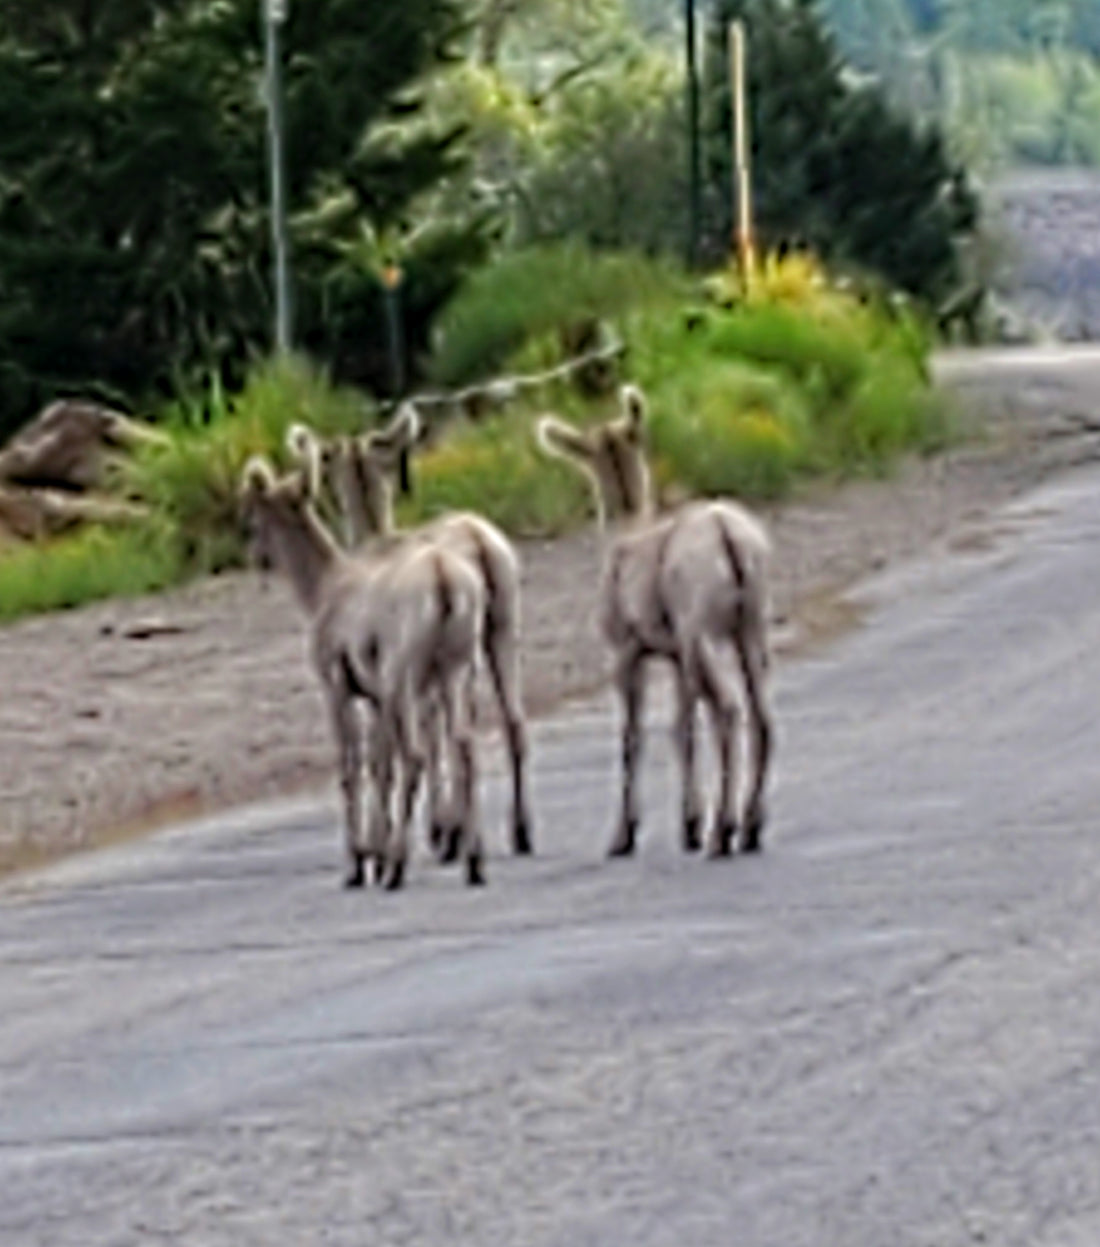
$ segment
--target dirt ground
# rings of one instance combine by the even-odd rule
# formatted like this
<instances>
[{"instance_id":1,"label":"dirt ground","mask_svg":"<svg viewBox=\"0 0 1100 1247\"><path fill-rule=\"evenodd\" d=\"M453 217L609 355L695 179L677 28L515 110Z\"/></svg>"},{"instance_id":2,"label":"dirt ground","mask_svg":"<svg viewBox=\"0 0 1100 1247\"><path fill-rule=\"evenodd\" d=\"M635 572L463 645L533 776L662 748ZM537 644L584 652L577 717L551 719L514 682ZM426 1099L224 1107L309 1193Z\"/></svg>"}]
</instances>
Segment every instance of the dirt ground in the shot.
<instances>
[{"instance_id":1,"label":"dirt ground","mask_svg":"<svg viewBox=\"0 0 1100 1247\"><path fill-rule=\"evenodd\" d=\"M332 748L320 697L306 660L303 622L284 584L273 575L241 574L219 578L159 598L112 604L21 622L0 632L0 872L233 803L327 785L332 778ZM860 482L833 489L822 486L767 515L775 545L772 593L775 647L780 659L853 623L843 590L859 577L945 541L965 540L986 511L1067 466L1100 455L1097 396L1041 381L1027 385L1016 375L966 388L978 437L946 455L905 465L888 480ZM564 700L598 690L606 680L606 655L595 633L593 591L601 558L597 535L589 530L565 539L524 544L525 587L524 684L531 714L545 714Z\"/></svg>"}]
</instances>

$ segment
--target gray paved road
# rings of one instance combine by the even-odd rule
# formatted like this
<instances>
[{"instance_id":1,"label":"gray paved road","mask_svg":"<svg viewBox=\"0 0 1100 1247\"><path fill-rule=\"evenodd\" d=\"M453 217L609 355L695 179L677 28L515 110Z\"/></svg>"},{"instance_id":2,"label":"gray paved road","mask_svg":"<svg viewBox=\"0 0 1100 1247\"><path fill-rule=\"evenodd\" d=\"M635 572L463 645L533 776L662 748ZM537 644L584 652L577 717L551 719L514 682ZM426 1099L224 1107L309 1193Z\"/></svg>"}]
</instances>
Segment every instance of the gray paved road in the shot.
<instances>
[{"instance_id":1,"label":"gray paved road","mask_svg":"<svg viewBox=\"0 0 1100 1247\"><path fill-rule=\"evenodd\" d=\"M770 844L761 858L711 865L676 853L667 736L651 735L649 820L639 860L605 865L615 751L609 707L600 702L540 727L536 770L543 855L532 865L496 858L482 895L421 862L402 897L340 893L334 819L305 805L242 815L73 862L0 891L0 1243L4 1247L121 1244L499 1244L503 1247L728 1247L943 1247L974 1243L1096 1247L1100 1228L1100 474L1083 474L1020 505L964 550L868 588L866 625L828 650L782 668L776 685L782 744Z\"/></svg>"}]
</instances>

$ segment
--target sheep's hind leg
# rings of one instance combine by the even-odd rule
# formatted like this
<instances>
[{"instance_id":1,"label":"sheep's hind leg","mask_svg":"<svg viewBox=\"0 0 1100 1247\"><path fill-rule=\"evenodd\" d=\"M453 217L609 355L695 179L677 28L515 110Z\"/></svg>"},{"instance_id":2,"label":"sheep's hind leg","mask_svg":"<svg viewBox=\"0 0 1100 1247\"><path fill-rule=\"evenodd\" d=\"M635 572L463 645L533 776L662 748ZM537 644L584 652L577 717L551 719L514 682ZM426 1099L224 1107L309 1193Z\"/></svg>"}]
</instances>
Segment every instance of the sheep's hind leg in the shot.
<instances>
[{"instance_id":1,"label":"sheep's hind leg","mask_svg":"<svg viewBox=\"0 0 1100 1247\"><path fill-rule=\"evenodd\" d=\"M427 744L427 767L426 772L428 799L429 844L438 861L446 865L456 860L458 852L459 830L453 808L453 796L449 800L446 792L447 778L445 773L446 731L441 697L433 690L428 697L423 714L423 727Z\"/></svg>"},{"instance_id":2,"label":"sheep's hind leg","mask_svg":"<svg viewBox=\"0 0 1100 1247\"><path fill-rule=\"evenodd\" d=\"M773 731L770 711L767 704L765 689L767 658L762 644L747 648L743 642L737 647L748 705L752 746L753 775L750 783L740 844L741 852L759 852L766 817L764 792L773 744Z\"/></svg>"},{"instance_id":3,"label":"sheep's hind leg","mask_svg":"<svg viewBox=\"0 0 1100 1247\"><path fill-rule=\"evenodd\" d=\"M461 817L461 849L466 865L466 881L469 886L481 886L485 884L483 846L481 841L478 783L478 771L474 733L474 673L472 669L458 677L448 691L448 731L454 750Z\"/></svg>"},{"instance_id":4,"label":"sheep's hind leg","mask_svg":"<svg viewBox=\"0 0 1100 1247\"><path fill-rule=\"evenodd\" d=\"M677 713L674 735L681 768L682 782L682 845L685 852L697 852L701 846L700 830L701 814L696 769L696 716L698 696L698 687L693 673L687 673L681 665L677 671Z\"/></svg>"},{"instance_id":5,"label":"sheep's hind leg","mask_svg":"<svg viewBox=\"0 0 1100 1247\"><path fill-rule=\"evenodd\" d=\"M527 792L527 735L520 694L520 680L515 637L510 631L497 627L487 631L486 656L505 731L512 775L512 834L513 850L516 855L530 855L533 851L531 830L532 822Z\"/></svg>"},{"instance_id":6,"label":"sheep's hind leg","mask_svg":"<svg viewBox=\"0 0 1100 1247\"><path fill-rule=\"evenodd\" d=\"M371 785L367 829L367 857L372 867L373 881L380 884L385 872L387 847L392 833L392 809L394 786L394 748L381 717L372 712L367 731L367 752Z\"/></svg>"},{"instance_id":7,"label":"sheep's hind leg","mask_svg":"<svg viewBox=\"0 0 1100 1247\"><path fill-rule=\"evenodd\" d=\"M365 880L362 817L362 783L363 765L361 727L354 702L345 684L341 683L328 689L330 713L337 745L341 788L344 804L344 838L345 860L344 886L348 888L362 888Z\"/></svg>"},{"instance_id":8,"label":"sheep's hind leg","mask_svg":"<svg viewBox=\"0 0 1100 1247\"><path fill-rule=\"evenodd\" d=\"M382 885L388 891L395 891L403 886L408 857L409 829L413 816L418 788L424 771L424 760L414 724L410 723L408 714L402 710L393 716L394 725L391 737L397 744L399 766L401 777L398 819L391 836L387 860L388 869Z\"/></svg>"},{"instance_id":9,"label":"sheep's hind leg","mask_svg":"<svg viewBox=\"0 0 1100 1247\"><path fill-rule=\"evenodd\" d=\"M609 849L609 857L631 856L635 850L638 822L637 799L637 772L642 750L642 723L645 690L643 656L635 651L621 658L617 666L615 679L623 707L621 780L621 808L619 826Z\"/></svg>"},{"instance_id":10,"label":"sheep's hind leg","mask_svg":"<svg viewBox=\"0 0 1100 1247\"><path fill-rule=\"evenodd\" d=\"M738 732L740 715L735 693L726 680L711 646L703 638L697 647L698 663L703 693L711 719L720 767L720 775L714 827L708 852L712 858L729 856L737 833L736 801Z\"/></svg>"}]
</instances>

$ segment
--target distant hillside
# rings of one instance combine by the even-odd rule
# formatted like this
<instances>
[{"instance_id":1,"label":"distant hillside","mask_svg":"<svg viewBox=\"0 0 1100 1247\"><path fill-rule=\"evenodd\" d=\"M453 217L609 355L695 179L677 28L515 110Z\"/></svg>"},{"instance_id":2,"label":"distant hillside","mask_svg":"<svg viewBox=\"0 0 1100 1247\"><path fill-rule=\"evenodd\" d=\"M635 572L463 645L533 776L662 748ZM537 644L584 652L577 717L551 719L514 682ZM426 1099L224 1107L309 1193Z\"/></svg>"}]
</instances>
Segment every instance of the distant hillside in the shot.
<instances>
[{"instance_id":1,"label":"distant hillside","mask_svg":"<svg viewBox=\"0 0 1100 1247\"><path fill-rule=\"evenodd\" d=\"M907 110L932 115L945 124L963 158L978 166L1028 164L1100 166L1100 0L818 0L843 51L857 69L877 76L896 101Z\"/></svg>"},{"instance_id":2,"label":"distant hillside","mask_svg":"<svg viewBox=\"0 0 1100 1247\"><path fill-rule=\"evenodd\" d=\"M968 165L985 170L1022 164L1100 167L1100 0L816 0L820 11L853 69L876 78L904 111L934 117L951 135L958 154ZM679 53L684 7L683 0L625 0L628 12L649 40L660 41ZM706 0L694 0L700 24L708 20L713 7Z\"/></svg>"},{"instance_id":3,"label":"distant hillside","mask_svg":"<svg viewBox=\"0 0 1100 1247\"><path fill-rule=\"evenodd\" d=\"M901 38L919 41L923 46L932 41L973 52L1029 54L1037 48L1070 47L1095 56L1100 54L1100 5L1094 0L820 0L822 10L849 52L867 57L868 67L879 61L882 47Z\"/></svg>"},{"instance_id":4,"label":"distant hillside","mask_svg":"<svg viewBox=\"0 0 1100 1247\"><path fill-rule=\"evenodd\" d=\"M998 214L1010 249L1010 269L1001 280L997 292L1019 324L1030 326L1041 335L1064 341L1100 341L1100 172L1072 171L1026 171L1007 174L990 189L990 208Z\"/></svg>"}]
</instances>

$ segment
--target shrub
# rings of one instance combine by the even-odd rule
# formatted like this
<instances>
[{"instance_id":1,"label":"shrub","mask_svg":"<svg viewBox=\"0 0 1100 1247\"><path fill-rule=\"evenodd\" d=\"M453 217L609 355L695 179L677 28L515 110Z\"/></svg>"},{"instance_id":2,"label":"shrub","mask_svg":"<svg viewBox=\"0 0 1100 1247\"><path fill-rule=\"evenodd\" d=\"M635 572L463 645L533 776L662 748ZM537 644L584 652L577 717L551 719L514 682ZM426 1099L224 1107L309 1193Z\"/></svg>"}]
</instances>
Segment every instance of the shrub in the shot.
<instances>
[{"instance_id":1,"label":"shrub","mask_svg":"<svg viewBox=\"0 0 1100 1247\"><path fill-rule=\"evenodd\" d=\"M950 431L942 401L930 393L925 372L930 335L910 311L874 294L825 281L811 258L794 257L765 263L747 295L740 295L728 274L707 285L717 304L672 317L659 311L640 317L630 338L631 354L638 362L639 379L652 395L654 444L662 460L662 476L702 493L731 492L750 499L780 496L803 472L880 470L904 449L929 450L943 444Z\"/></svg>"},{"instance_id":2,"label":"shrub","mask_svg":"<svg viewBox=\"0 0 1100 1247\"><path fill-rule=\"evenodd\" d=\"M577 244L537 246L513 253L473 276L439 318L430 375L437 384L450 386L489 376L507 363L526 343L588 319L618 318L635 307L671 299L683 291L683 281L670 269L637 256L592 252Z\"/></svg>"},{"instance_id":3,"label":"shrub","mask_svg":"<svg viewBox=\"0 0 1100 1247\"><path fill-rule=\"evenodd\" d=\"M777 376L738 362L711 358L707 367L696 368L652 387L650 396L653 408L650 426L653 451L663 464L662 475L686 485L692 492L706 495L729 494L752 498L775 498L787 491L798 468L804 466L810 431L809 412L795 386Z\"/></svg>"},{"instance_id":4,"label":"shrub","mask_svg":"<svg viewBox=\"0 0 1100 1247\"><path fill-rule=\"evenodd\" d=\"M242 552L238 520L237 492L241 471L250 454L263 453L278 462L285 461L284 432L294 421L304 421L325 434L362 428L366 409L359 395L333 387L324 376L300 359L267 362L253 372L241 393L230 400L215 386L207 396L184 398L168 411L164 428L170 435L169 445L146 447L125 470L124 488L162 518L176 538L180 566L191 572L208 572L239 564Z\"/></svg>"}]
</instances>

